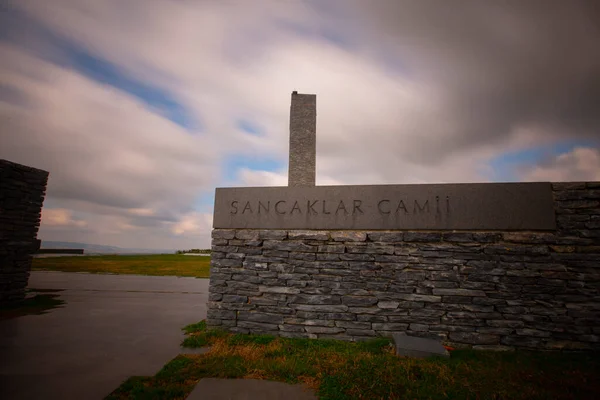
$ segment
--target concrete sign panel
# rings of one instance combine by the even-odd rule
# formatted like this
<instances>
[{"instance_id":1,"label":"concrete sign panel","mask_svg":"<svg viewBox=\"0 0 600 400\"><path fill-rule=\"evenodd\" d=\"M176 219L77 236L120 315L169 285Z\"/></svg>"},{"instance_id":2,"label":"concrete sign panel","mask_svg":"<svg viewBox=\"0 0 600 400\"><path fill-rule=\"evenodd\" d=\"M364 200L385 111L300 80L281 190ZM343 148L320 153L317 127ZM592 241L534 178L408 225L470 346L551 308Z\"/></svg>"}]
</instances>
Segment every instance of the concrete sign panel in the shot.
<instances>
[{"instance_id":1,"label":"concrete sign panel","mask_svg":"<svg viewBox=\"0 0 600 400\"><path fill-rule=\"evenodd\" d=\"M434 184L288 187L216 188L213 228L258 229L383 230L555 230L556 226L551 183L538 183Z\"/></svg>"}]
</instances>

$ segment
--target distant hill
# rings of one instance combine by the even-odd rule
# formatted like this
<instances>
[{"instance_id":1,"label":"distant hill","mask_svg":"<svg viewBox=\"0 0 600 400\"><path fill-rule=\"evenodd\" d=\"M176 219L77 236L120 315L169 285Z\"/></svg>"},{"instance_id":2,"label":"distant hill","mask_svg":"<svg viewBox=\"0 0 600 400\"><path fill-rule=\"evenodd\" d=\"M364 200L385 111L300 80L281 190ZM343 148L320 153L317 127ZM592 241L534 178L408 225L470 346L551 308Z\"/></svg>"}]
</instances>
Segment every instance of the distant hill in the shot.
<instances>
[{"instance_id":1,"label":"distant hill","mask_svg":"<svg viewBox=\"0 0 600 400\"><path fill-rule=\"evenodd\" d=\"M124 248L113 246L99 245L86 243L54 241L41 241L41 249L84 249L84 254L162 254L166 253L170 254L175 253L175 249L152 249L130 248Z\"/></svg>"}]
</instances>

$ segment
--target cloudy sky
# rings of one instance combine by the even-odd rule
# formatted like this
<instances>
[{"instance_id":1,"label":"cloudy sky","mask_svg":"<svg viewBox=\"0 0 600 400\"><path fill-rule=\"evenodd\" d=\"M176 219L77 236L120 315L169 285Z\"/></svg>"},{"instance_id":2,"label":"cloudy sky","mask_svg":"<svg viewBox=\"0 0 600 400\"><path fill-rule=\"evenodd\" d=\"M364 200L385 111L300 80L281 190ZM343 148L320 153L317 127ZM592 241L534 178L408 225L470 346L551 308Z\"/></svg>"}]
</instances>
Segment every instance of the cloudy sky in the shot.
<instances>
[{"instance_id":1,"label":"cloudy sky","mask_svg":"<svg viewBox=\"0 0 600 400\"><path fill-rule=\"evenodd\" d=\"M528 0L502 1L290 0L5 0L0 8L0 158L51 171L39 237L43 240L74 241L128 247L181 249L209 247L215 187L287 185L290 92L317 94L317 185L360 184L600 180L600 9L596 1Z\"/></svg>"}]
</instances>

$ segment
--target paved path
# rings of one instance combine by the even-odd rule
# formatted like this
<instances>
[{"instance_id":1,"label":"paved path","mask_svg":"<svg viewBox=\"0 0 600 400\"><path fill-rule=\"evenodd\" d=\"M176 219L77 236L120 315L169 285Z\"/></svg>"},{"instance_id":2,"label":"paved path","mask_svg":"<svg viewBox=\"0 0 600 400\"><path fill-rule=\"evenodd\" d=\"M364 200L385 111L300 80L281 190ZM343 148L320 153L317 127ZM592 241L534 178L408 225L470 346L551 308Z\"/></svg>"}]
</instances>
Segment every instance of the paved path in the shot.
<instances>
[{"instance_id":1,"label":"paved path","mask_svg":"<svg viewBox=\"0 0 600 400\"><path fill-rule=\"evenodd\" d=\"M66 304L43 315L30 315L0 322L0 399L101 399L118 387L123 380L134 375L151 376L181 351L179 345L184 336L180 328L206 318L206 305L208 294L208 279L119 275L101 275L55 272L32 272L28 287L38 289L66 289L58 293Z\"/></svg>"}]
</instances>

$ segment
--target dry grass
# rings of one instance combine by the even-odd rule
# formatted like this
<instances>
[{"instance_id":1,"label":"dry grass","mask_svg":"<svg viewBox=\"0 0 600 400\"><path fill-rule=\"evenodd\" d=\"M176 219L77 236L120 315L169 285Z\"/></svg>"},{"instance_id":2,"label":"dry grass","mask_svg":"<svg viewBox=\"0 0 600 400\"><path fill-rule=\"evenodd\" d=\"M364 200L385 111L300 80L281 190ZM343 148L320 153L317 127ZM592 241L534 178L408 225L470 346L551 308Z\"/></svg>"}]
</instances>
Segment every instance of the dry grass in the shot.
<instances>
[{"instance_id":1,"label":"dry grass","mask_svg":"<svg viewBox=\"0 0 600 400\"><path fill-rule=\"evenodd\" d=\"M148 275L153 276L174 276L208 278L210 269L210 257L190 256L171 254L165 255L117 255L95 256L56 257L40 258L33 258L32 269L53 271L122 274Z\"/></svg>"}]
</instances>

